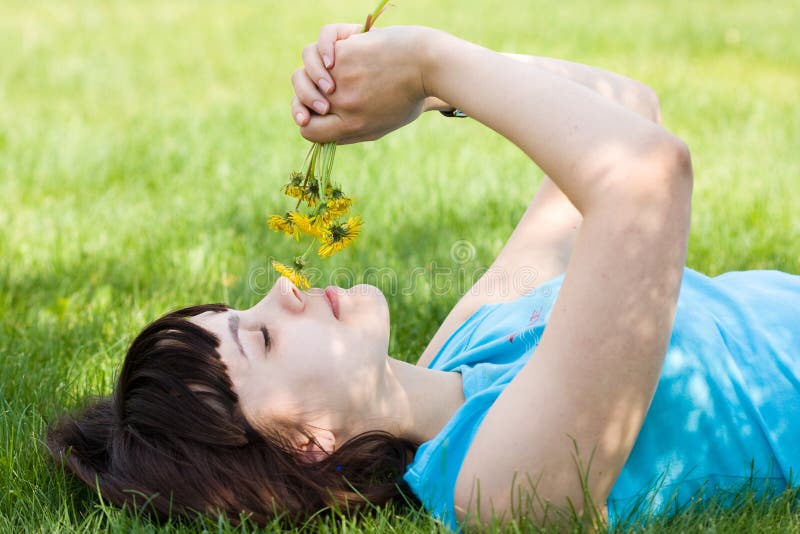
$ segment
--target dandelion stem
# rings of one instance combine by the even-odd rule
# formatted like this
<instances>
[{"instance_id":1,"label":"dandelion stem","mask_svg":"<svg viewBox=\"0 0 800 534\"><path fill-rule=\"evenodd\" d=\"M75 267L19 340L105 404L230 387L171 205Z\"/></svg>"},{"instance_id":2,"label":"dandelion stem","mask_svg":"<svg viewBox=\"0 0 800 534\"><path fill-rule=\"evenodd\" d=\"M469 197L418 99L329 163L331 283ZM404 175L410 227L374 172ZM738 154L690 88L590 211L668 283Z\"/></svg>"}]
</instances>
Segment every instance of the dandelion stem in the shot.
<instances>
[{"instance_id":1,"label":"dandelion stem","mask_svg":"<svg viewBox=\"0 0 800 534\"><path fill-rule=\"evenodd\" d=\"M303 163L303 167L307 167L307 165L312 154L316 147L317 143L312 143L312 144L308 151Z\"/></svg>"},{"instance_id":2,"label":"dandelion stem","mask_svg":"<svg viewBox=\"0 0 800 534\"><path fill-rule=\"evenodd\" d=\"M325 143L322 148L322 158L320 178L320 197L322 202L327 201L327 188L330 182L337 145L334 141L330 143Z\"/></svg>"},{"instance_id":3,"label":"dandelion stem","mask_svg":"<svg viewBox=\"0 0 800 534\"><path fill-rule=\"evenodd\" d=\"M315 240L312 239L309 244L309 245L302 255L301 256L301 260L305 260L307 256L315 245Z\"/></svg>"},{"instance_id":4,"label":"dandelion stem","mask_svg":"<svg viewBox=\"0 0 800 534\"><path fill-rule=\"evenodd\" d=\"M338 221L338 217L349 210L353 198L344 197L340 189L330 197L336 200L333 207L328 205L328 190L329 184L333 189L331 177L337 145L335 141L326 143L312 143L303 162L302 181L298 191L298 175L293 172L284 192L289 196L298 196L294 214L288 211L284 220L270 222L270 226L277 231L282 231L299 239L298 221L303 221L303 231L313 236L304 254L295 258L294 269L273 260L273 266L278 273L288 277L300 286L309 287L309 282L302 273L305 266L305 261L317 242L323 244L318 253L320 257L326 258L346 247L359 233L359 229L362 223L358 216L350 217L346 222ZM367 17L361 32L368 32L388 5L389 0L380 0L377 6ZM315 209L304 214L299 209L304 200L310 209L318 202ZM319 230L319 222L326 228ZM335 239L331 233L336 230ZM272 216L271 221L278 216Z\"/></svg>"},{"instance_id":5,"label":"dandelion stem","mask_svg":"<svg viewBox=\"0 0 800 534\"><path fill-rule=\"evenodd\" d=\"M382 0L371 14L369 14L365 23L362 29L362 33L369 31L377 18L378 18L385 8L389 0Z\"/></svg>"},{"instance_id":6,"label":"dandelion stem","mask_svg":"<svg viewBox=\"0 0 800 534\"><path fill-rule=\"evenodd\" d=\"M314 176L314 172L318 157L319 152L322 145L319 143L313 143L307 155L305 161L309 163L306 168L304 179L302 186L305 190L307 186L309 179ZM295 211L299 209L302 199L301 197L297 202L295 207Z\"/></svg>"}]
</instances>

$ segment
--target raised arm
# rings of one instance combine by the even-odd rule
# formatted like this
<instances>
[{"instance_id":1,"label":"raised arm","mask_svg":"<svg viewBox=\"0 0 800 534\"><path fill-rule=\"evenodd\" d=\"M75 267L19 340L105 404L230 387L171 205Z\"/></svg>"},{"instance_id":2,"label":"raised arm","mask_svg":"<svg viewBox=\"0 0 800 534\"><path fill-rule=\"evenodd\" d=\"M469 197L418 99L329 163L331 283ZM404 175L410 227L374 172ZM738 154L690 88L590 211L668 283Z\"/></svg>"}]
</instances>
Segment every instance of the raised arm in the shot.
<instances>
[{"instance_id":1,"label":"raised arm","mask_svg":"<svg viewBox=\"0 0 800 534\"><path fill-rule=\"evenodd\" d=\"M572 458L573 439L585 463L595 450L587 485L597 502L604 503L636 439L655 388L670 335L685 256L689 227L692 180L690 158L684 144L658 125L580 85L535 66L530 66L438 31L415 28L388 28L337 42L337 98L331 100L333 114L311 121L302 131L307 138L320 141L373 139L415 117L429 95L450 103L495 130L524 150L558 185L583 217L564 281L537 352L493 405L480 427L460 471L454 501L462 514L479 509L484 520L497 513L508 519L513 510L513 490L534 491L525 481L536 481L537 498L564 507L569 501L580 511L585 491ZM528 514L541 512L535 498Z\"/></svg>"},{"instance_id":2,"label":"raised arm","mask_svg":"<svg viewBox=\"0 0 800 534\"><path fill-rule=\"evenodd\" d=\"M623 106L656 123L661 125L661 114L657 94L653 89L641 82L622 75L611 72L595 67L561 59L513 53L502 54L523 64L534 66L541 68L594 91L600 95ZM454 107L434 97L430 97L426 100L425 107L426 111L431 110L447 111Z\"/></svg>"},{"instance_id":3,"label":"raised arm","mask_svg":"<svg viewBox=\"0 0 800 534\"><path fill-rule=\"evenodd\" d=\"M440 326L417 362L421 366L426 366L450 334L479 307L484 304L516 298L551 278L565 272L581 220L580 214L548 176L544 176L536 194L508 240L485 274L463 295ZM635 80L597 68L559 59L517 54L504 54L524 64L536 66L584 86L660 125L660 109L656 93L646 85ZM360 24L337 24L323 27L317 42L307 46L303 51L304 67L296 72L293 78L298 96L294 99L293 112L299 125L304 126L311 117L313 106L323 104L322 113L328 110L327 96L335 91L335 82L327 68L335 63L335 42L360 32ZM425 98L424 110L448 110L454 107L433 96Z\"/></svg>"},{"instance_id":4,"label":"raised arm","mask_svg":"<svg viewBox=\"0 0 800 534\"><path fill-rule=\"evenodd\" d=\"M654 123L574 83L535 67L524 67L504 56L437 32L433 37L422 79L427 92L461 108L516 143L553 178L584 217L564 282L536 355L504 391L483 422L461 469L454 502L463 510L480 509L486 519L492 512L509 515L513 508L512 486L523 483L517 490L534 491L524 481L536 481L537 497L563 507L569 501L580 510L584 493L571 453L574 438L585 464L595 450L587 487L599 503L604 503L634 443L656 386L671 329L687 244L692 182L690 161L685 145ZM479 483L480 501L475 500Z\"/></svg>"},{"instance_id":5,"label":"raised arm","mask_svg":"<svg viewBox=\"0 0 800 534\"><path fill-rule=\"evenodd\" d=\"M417 365L427 366L449 336L483 304L515 299L548 280L563 273L566 269L582 218L580 214L550 178L545 175L534 197L501 251L485 274L463 295L444 320L418 360ZM515 54L504 54L524 64L537 66L566 79L580 84L658 124L662 123L660 109L656 92L641 82L597 68L558 59ZM430 96L426 101L426 110L449 110L454 106Z\"/></svg>"}]
</instances>

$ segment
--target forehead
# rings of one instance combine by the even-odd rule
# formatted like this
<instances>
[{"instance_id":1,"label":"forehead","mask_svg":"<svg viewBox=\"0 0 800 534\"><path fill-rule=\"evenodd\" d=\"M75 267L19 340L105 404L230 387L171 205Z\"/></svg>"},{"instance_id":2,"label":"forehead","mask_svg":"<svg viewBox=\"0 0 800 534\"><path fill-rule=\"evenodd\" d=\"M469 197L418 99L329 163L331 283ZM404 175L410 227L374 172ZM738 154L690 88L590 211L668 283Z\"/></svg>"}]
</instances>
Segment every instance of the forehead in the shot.
<instances>
[{"instance_id":1,"label":"forehead","mask_svg":"<svg viewBox=\"0 0 800 534\"><path fill-rule=\"evenodd\" d=\"M234 343L231 337L230 330L230 321L237 317L233 312L227 310L222 312L210 311L204 312L188 319L191 322L207 330L218 338L220 343L218 351L224 358Z\"/></svg>"},{"instance_id":2,"label":"forehead","mask_svg":"<svg viewBox=\"0 0 800 534\"><path fill-rule=\"evenodd\" d=\"M230 315L230 310L220 312L216 311L207 311L188 318L188 321L207 329L211 329L217 326L224 326L226 325Z\"/></svg>"}]
</instances>

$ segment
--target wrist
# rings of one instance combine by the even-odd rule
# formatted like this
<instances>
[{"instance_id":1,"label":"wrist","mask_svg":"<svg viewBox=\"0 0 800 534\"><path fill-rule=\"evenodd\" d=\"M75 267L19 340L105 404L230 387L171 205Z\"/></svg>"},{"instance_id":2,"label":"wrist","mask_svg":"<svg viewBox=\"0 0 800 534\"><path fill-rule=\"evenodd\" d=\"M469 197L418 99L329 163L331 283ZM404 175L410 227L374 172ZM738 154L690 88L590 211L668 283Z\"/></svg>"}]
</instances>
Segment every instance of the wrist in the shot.
<instances>
[{"instance_id":1,"label":"wrist","mask_svg":"<svg viewBox=\"0 0 800 534\"><path fill-rule=\"evenodd\" d=\"M440 111L452 109L452 105L448 104L439 92L436 82L436 77L446 62L444 60L449 47L453 46L452 42L456 39L451 35L443 31L431 28L422 28L417 55L424 93L426 98L426 102L434 106L428 109Z\"/></svg>"},{"instance_id":2,"label":"wrist","mask_svg":"<svg viewBox=\"0 0 800 534\"><path fill-rule=\"evenodd\" d=\"M421 54L421 72L426 99L434 99L439 105L434 108L447 116L466 117L462 107L466 105L471 91L467 88L472 86L473 60L475 53L485 49L442 31L434 30L426 38L424 50Z\"/></svg>"}]
</instances>

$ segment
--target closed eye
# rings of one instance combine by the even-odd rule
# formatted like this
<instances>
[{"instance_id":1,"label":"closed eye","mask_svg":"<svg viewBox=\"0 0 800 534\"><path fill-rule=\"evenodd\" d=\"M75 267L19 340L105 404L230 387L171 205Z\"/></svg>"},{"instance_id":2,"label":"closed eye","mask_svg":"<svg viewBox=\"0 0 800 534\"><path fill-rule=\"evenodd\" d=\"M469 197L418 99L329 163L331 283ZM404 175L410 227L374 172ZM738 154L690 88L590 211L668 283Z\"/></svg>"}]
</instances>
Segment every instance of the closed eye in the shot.
<instances>
[{"instance_id":1,"label":"closed eye","mask_svg":"<svg viewBox=\"0 0 800 534\"><path fill-rule=\"evenodd\" d=\"M271 339L268 331L266 327L262 326L260 330L264 339L265 348L268 350L271 348Z\"/></svg>"}]
</instances>

